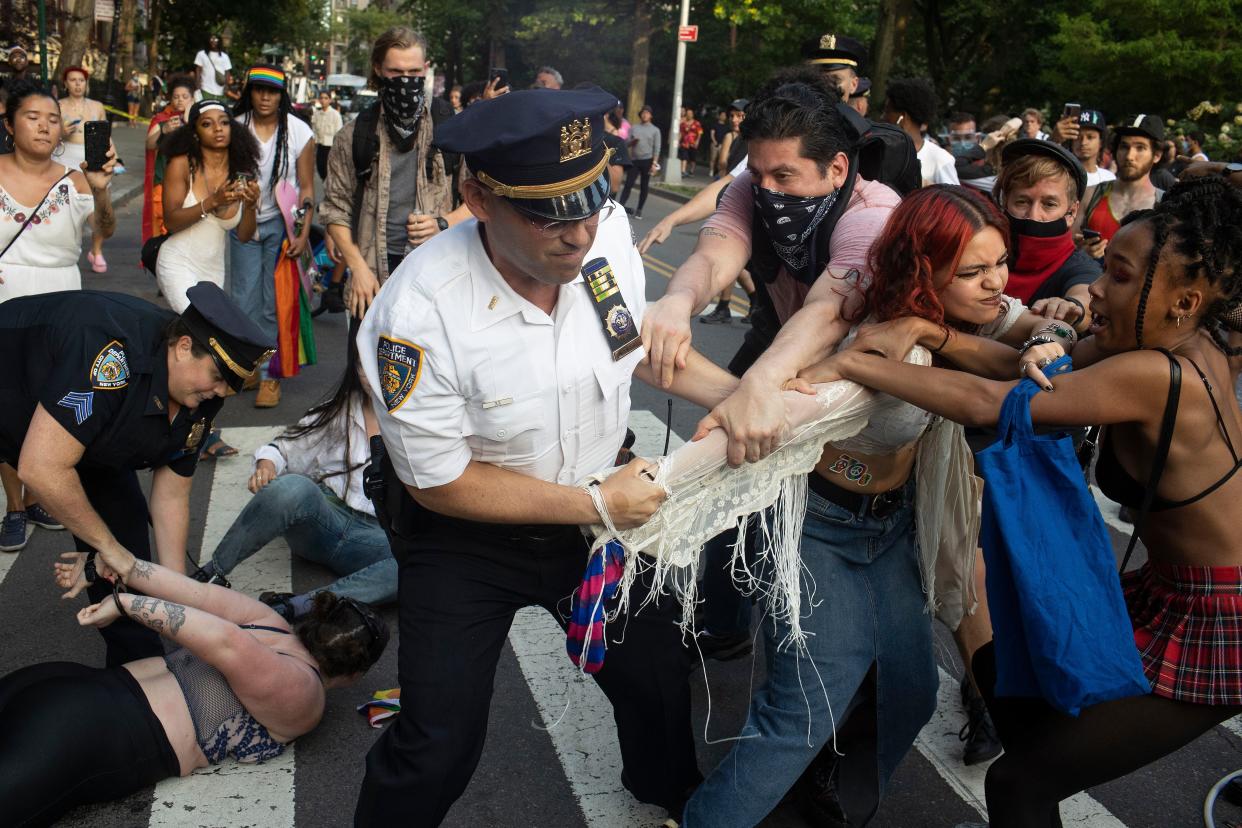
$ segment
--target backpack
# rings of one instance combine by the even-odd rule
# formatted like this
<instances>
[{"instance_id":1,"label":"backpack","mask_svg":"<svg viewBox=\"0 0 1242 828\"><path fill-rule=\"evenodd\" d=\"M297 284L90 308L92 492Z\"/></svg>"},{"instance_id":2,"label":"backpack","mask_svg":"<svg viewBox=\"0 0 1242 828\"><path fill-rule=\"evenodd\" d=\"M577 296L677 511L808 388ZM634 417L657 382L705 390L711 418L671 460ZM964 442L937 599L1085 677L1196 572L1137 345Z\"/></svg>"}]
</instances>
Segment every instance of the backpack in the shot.
<instances>
[{"instance_id":1,"label":"backpack","mask_svg":"<svg viewBox=\"0 0 1242 828\"><path fill-rule=\"evenodd\" d=\"M380 104L378 100L356 116L352 145L352 159L357 181L353 201L353 218L351 230L356 240L364 189L373 173L379 153L379 134ZM446 169L453 180L453 190L456 191L456 179L459 154L442 152L433 145L424 161L426 178L431 178L436 156L442 155ZM437 96L432 98L430 107L433 129L454 113L448 102Z\"/></svg>"}]
</instances>

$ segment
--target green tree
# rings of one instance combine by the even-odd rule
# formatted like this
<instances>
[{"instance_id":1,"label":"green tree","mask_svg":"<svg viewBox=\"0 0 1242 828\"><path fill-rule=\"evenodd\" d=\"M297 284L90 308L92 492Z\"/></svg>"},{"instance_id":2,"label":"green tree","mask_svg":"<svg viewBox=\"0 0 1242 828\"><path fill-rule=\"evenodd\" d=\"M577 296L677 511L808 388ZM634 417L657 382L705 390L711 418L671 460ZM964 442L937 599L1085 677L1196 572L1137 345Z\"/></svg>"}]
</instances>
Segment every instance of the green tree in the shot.
<instances>
[{"instance_id":1,"label":"green tree","mask_svg":"<svg viewBox=\"0 0 1242 828\"><path fill-rule=\"evenodd\" d=\"M1058 15L1057 30L1050 40L1055 59L1043 74L1046 82L1104 110L1111 120L1137 112L1159 112L1167 117L1179 117L1200 101L1236 98L1242 85L1242 3L1238 0L1144 0L1136 4L1110 0L1088 0L1074 12Z\"/></svg>"},{"instance_id":2,"label":"green tree","mask_svg":"<svg viewBox=\"0 0 1242 828\"><path fill-rule=\"evenodd\" d=\"M348 30L347 47L347 56L351 66L365 66L369 68L372 45L381 33L395 26L408 23L408 18L399 12L391 11L381 6L371 6L365 9L353 9L348 11L346 18Z\"/></svg>"}]
</instances>

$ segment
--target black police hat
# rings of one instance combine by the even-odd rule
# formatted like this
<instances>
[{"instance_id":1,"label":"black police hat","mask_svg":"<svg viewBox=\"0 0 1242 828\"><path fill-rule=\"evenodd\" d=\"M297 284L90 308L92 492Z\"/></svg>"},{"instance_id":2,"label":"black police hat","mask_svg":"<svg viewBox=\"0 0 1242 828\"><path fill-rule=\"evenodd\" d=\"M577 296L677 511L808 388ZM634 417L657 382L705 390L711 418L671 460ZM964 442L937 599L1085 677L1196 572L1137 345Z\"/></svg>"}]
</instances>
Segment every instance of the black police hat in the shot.
<instances>
[{"instance_id":1,"label":"black police hat","mask_svg":"<svg viewBox=\"0 0 1242 828\"><path fill-rule=\"evenodd\" d=\"M1127 118L1123 123L1114 128L1114 136L1135 135L1150 138L1155 145L1162 143L1165 138L1164 123L1160 116L1149 114L1139 114Z\"/></svg>"},{"instance_id":2,"label":"black police hat","mask_svg":"<svg viewBox=\"0 0 1242 828\"><path fill-rule=\"evenodd\" d=\"M867 51L864 45L856 39L831 33L827 33L805 42L802 49L802 57L806 63L819 66L826 70L847 67L853 68L860 75L867 60Z\"/></svg>"},{"instance_id":3,"label":"black police hat","mask_svg":"<svg viewBox=\"0 0 1242 828\"><path fill-rule=\"evenodd\" d=\"M185 291L190 304L180 318L195 342L210 352L226 383L238 392L247 380L251 378L262 363L274 353L275 342L258 328L255 324L221 288L213 282L202 281Z\"/></svg>"},{"instance_id":4,"label":"black police hat","mask_svg":"<svg viewBox=\"0 0 1242 828\"><path fill-rule=\"evenodd\" d=\"M862 77L864 78L859 78L857 88L850 96L851 99L863 97L869 97L872 87L872 81L868 78Z\"/></svg>"},{"instance_id":5,"label":"black police hat","mask_svg":"<svg viewBox=\"0 0 1242 828\"><path fill-rule=\"evenodd\" d=\"M617 106L616 96L596 87L584 90L533 89L513 92L488 101L480 101L435 128L435 146L445 151L463 154L476 179L493 193L509 200L516 208L532 216L553 220L578 220L596 214L608 200L610 189L606 167L611 151L604 143L603 115Z\"/></svg>"},{"instance_id":6,"label":"black police hat","mask_svg":"<svg viewBox=\"0 0 1242 828\"><path fill-rule=\"evenodd\" d=\"M744 98L739 98L732 101L728 107L729 110L734 110L744 112L749 104L749 100Z\"/></svg>"},{"instance_id":7,"label":"black police hat","mask_svg":"<svg viewBox=\"0 0 1242 828\"><path fill-rule=\"evenodd\" d=\"M1079 160L1068 150L1059 144L1047 140L1031 138L1023 138L1011 142L1002 149L1002 165L1009 164L1021 157L1032 155L1041 155L1052 159L1063 165L1069 173L1076 186L1077 198L1081 200L1087 185L1087 173Z\"/></svg>"}]
</instances>

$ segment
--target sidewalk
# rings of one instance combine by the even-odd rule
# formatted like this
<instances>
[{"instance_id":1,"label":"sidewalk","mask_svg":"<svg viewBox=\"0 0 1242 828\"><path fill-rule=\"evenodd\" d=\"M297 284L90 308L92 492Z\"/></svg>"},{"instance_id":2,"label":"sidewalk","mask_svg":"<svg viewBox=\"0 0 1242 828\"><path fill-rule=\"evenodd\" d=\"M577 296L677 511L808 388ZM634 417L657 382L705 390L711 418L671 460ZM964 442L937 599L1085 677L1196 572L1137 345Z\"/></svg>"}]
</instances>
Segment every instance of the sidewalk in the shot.
<instances>
[{"instance_id":1,"label":"sidewalk","mask_svg":"<svg viewBox=\"0 0 1242 828\"><path fill-rule=\"evenodd\" d=\"M653 177L650 187L652 193L679 203L687 203L693 196L713 182L705 167L701 165L694 176L687 177L683 176L680 184L674 185L664 183L663 175L658 178Z\"/></svg>"}]
</instances>

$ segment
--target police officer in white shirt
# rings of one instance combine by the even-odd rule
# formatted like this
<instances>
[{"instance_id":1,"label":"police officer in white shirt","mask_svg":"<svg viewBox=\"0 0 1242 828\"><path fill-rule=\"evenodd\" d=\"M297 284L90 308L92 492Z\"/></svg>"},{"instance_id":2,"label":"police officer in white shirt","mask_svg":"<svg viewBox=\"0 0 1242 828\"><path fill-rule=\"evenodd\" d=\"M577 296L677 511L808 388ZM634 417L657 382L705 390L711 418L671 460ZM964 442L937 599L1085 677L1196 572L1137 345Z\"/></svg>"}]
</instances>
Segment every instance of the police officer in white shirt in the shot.
<instances>
[{"instance_id":1,"label":"police officer in white shirt","mask_svg":"<svg viewBox=\"0 0 1242 828\"><path fill-rule=\"evenodd\" d=\"M637 331L645 305L644 272L625 214L610 200L602 114L615 106L616 97L597 89L566 91L535 88L478 103L436 128L436 146L463 155L474 177L462 183L462 195L474 216L415 250L386 282L361 326L358 342L387 452L376 515L387 528L399 566L401 715L371 749L355 818L357 826L437 826L468 783L482 751L496 665L514 615L523 606L540 605L566 626L571 595L582 579L589 550L578 525L601 523L597 496L617 527L638 526L652 515L665 496L638 459L603 482L594 500L580 483L611 466L626 434L631 376L651 378ZM596 679L612 703L624 765L622 781L639 800L663 806L675 817L699 780L690 720L689 657L675 622L679 608L668 596L609 624L607 658ZM709 408L735 388L737 380L692 351L674 393ZM631 608L647 596L636 584Z\"/></svg>"}]
</instances>

